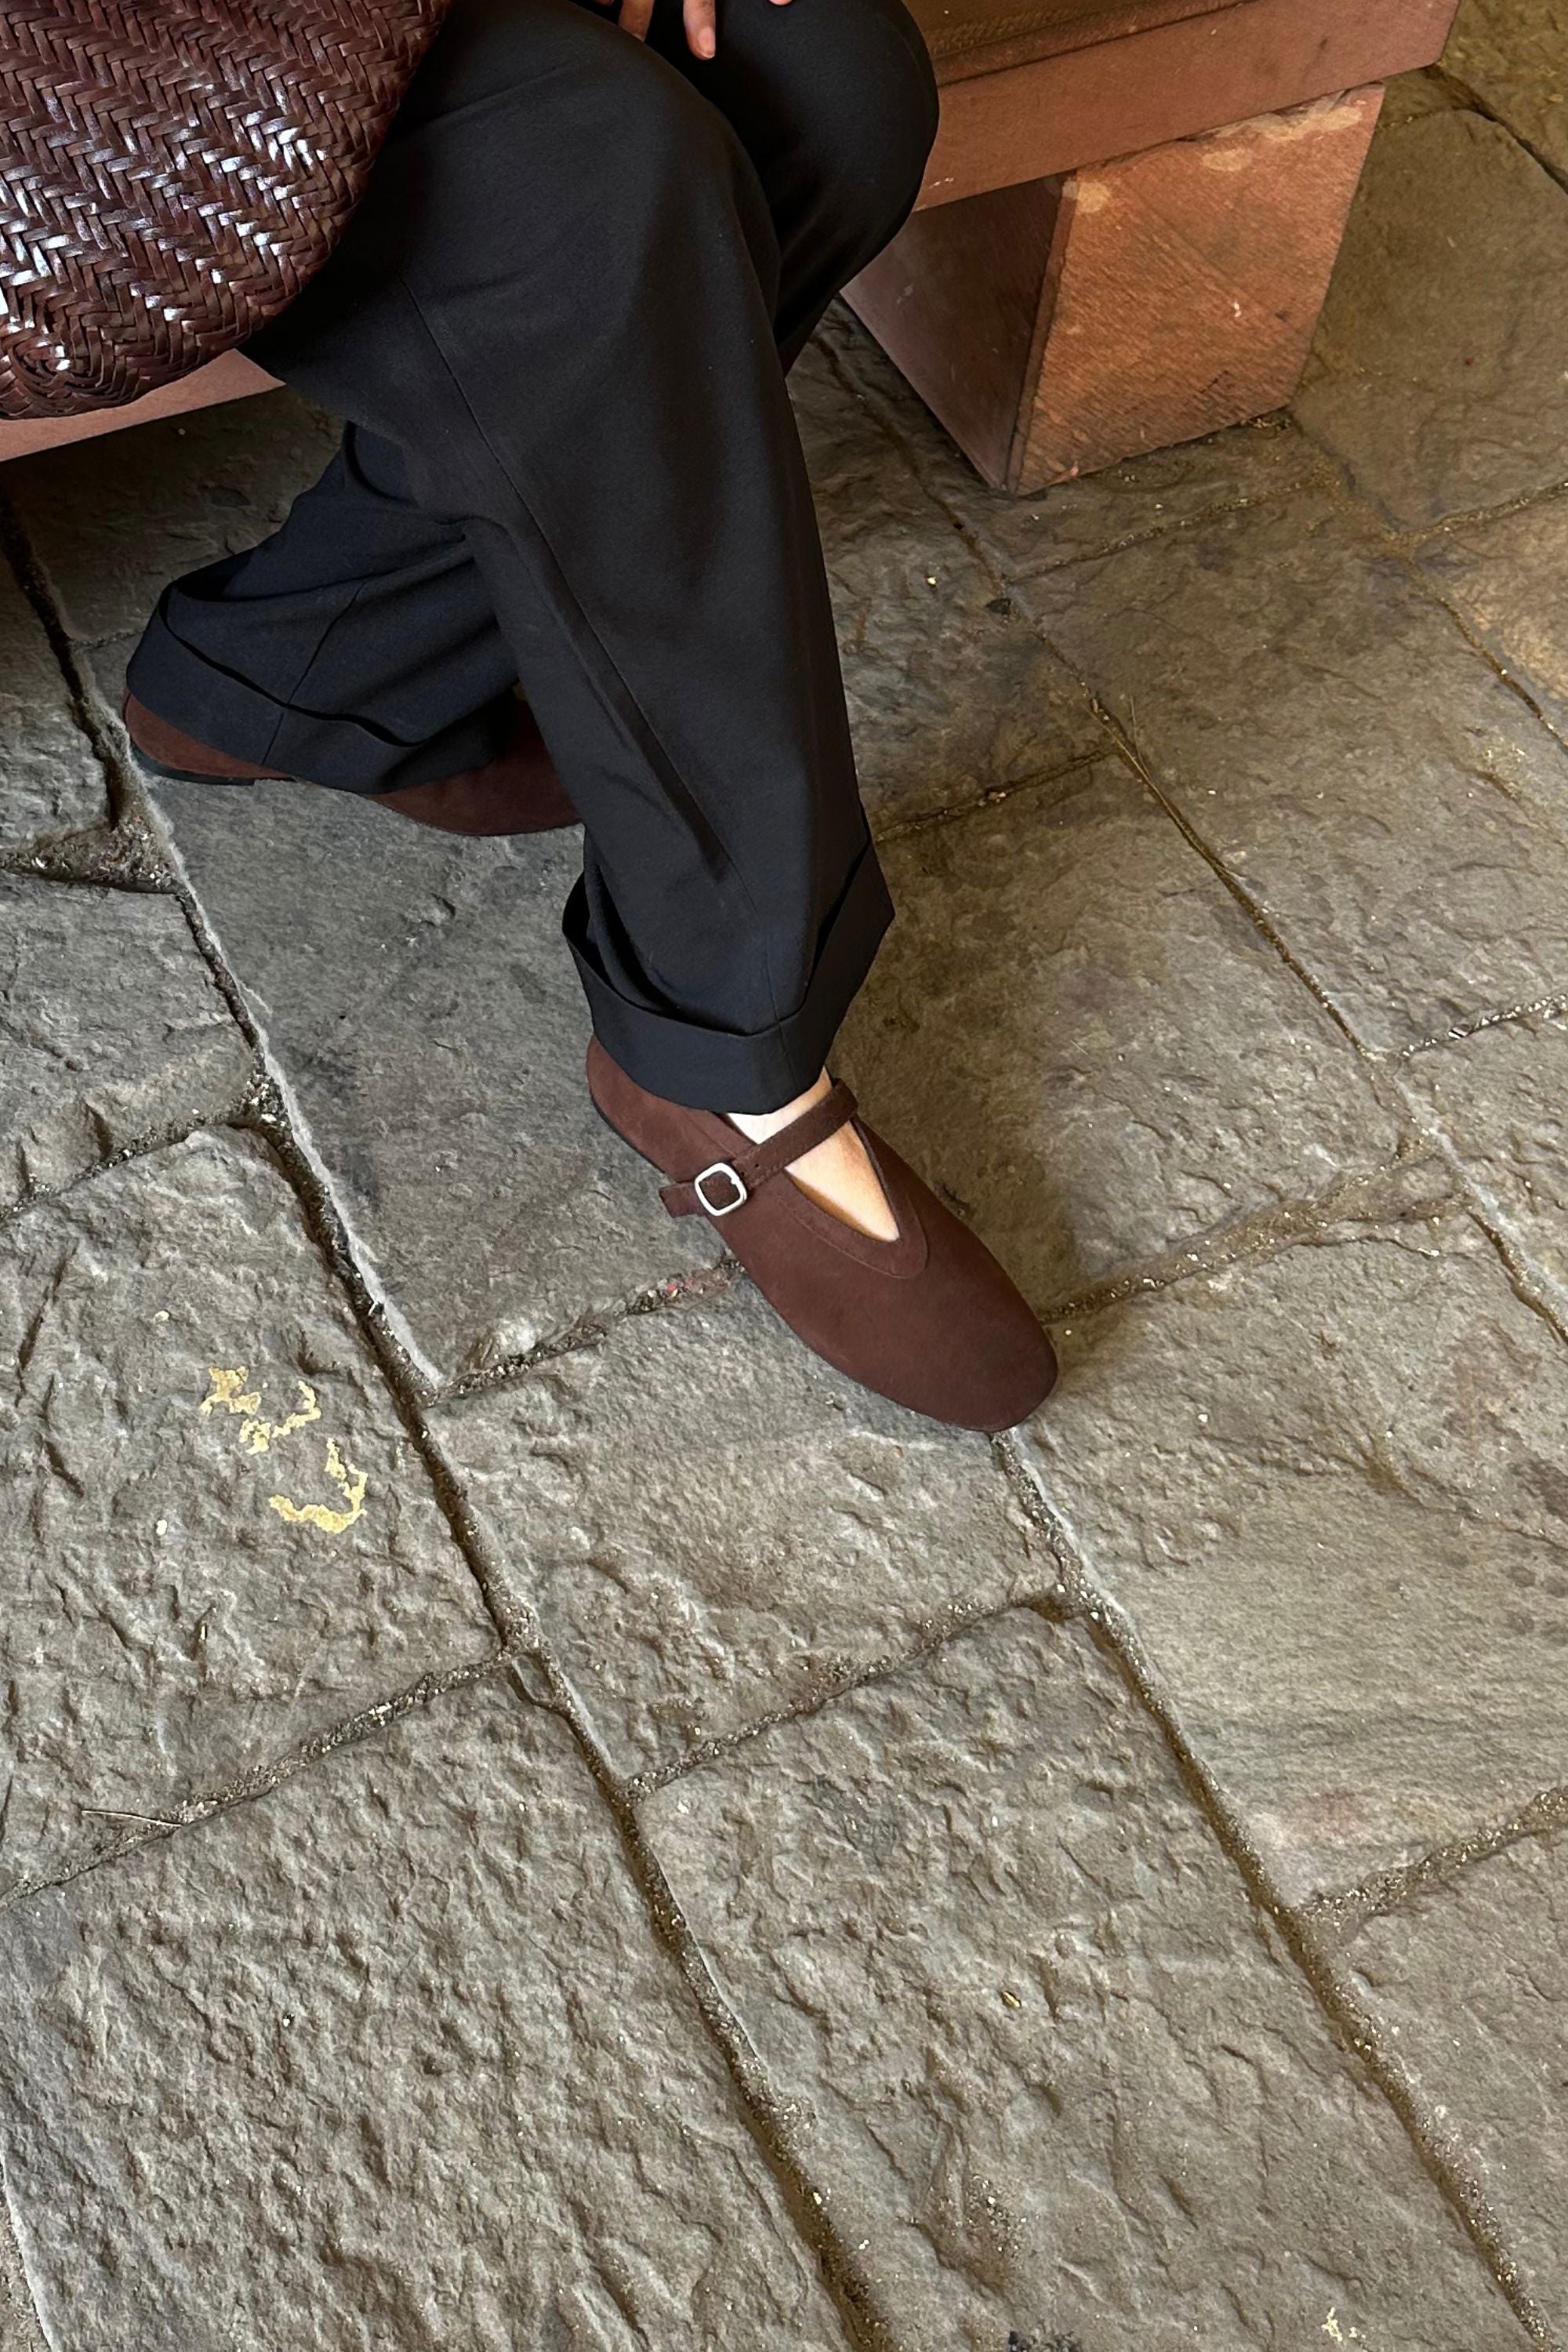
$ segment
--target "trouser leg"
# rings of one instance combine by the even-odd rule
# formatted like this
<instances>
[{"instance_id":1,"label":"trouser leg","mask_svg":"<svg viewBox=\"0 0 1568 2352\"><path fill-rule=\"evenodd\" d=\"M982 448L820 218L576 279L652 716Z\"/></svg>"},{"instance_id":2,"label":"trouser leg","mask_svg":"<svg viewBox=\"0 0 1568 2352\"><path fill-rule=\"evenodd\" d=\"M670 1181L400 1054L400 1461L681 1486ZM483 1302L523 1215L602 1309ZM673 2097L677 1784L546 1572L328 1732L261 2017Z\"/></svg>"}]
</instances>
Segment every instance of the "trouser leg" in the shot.
<instances>
[{"instance_id":1,"label":"trouser leg","mask_svg":"<svg viewBox=\"0 0 1568 2352\"><path fill-rule=\"evenodd\" d=\"M402 454L395 445L351 425L321 479L296 500L283 527L258 548L206 565L167 587L131 662L127 683L143 704L195 738L264 767L352 791L378 792L454 774L494 758L506 743L517 670L461 525L423 513L414 502Z\"/></svg>"},{"instance_id":2,"label":"trouser leg","mask_svg":"<svg viewBox=\"0 0 1568 2352\"><path fill-rule=\"evenodd\" d=\"M340 452L268 541L193 572L166 588L132 661L131 683L142 700L195 737L246 759L347 790L381 791L455 772L493 757L504 746L516 667L461 528L420 511L397 446L350 425ZM910 158L923 153L936 109L922 43L900 0L850 0L836 8L825 57L821 26L766 5L731 14L717 59L693 59L673 0L660 0L648 42L731 121L762 181L780 248L774 335L787 371L837 291L888 239L910 191Z\"/></svg>"},{"instance_id":3,"label":"trouser leg","mask_svg":"<svg viewBox=\"0 0 1568 2352\"><path fill-rule=\"evenodd\" d=\"M774 341L786 271L763 181L728 124L667 62L561 0L517 8L468 0L431 56L338 257L256 348L268 363L400 452L421 517L461 539L482 575L504 644L589 831L584 877L568 910L568 929L605 1044L647 1086L708 1107L770 1108L813 1076L887 919L887 902L856 796L819 547ZM888 232L912 192L930 129L918 56L900 34L901 194L869 235ZM799 276L796 330L832 289ZM725 42L768 0L731 0Z\"/></svg>"}]
</instances>

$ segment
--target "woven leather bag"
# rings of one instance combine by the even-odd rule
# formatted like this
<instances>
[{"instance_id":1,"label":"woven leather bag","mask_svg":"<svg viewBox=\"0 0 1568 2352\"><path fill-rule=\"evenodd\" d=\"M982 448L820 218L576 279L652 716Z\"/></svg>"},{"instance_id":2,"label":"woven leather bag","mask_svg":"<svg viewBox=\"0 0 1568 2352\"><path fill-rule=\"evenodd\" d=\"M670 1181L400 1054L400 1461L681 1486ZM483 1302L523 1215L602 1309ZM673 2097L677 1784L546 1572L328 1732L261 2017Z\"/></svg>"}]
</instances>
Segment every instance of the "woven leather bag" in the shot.
<instances>
[{"instance_id":1,"label":"woven leather bag","mask_svg":"<svg viewBox=\"0 0 1568 2352\"><path fill-rule=\"evenodd\" d=\"M0 0L0 416L63 416L127 403L238 343L286 306L327 257L365 184L385 131L450 0Z\"/></svg>"}]
</instances>

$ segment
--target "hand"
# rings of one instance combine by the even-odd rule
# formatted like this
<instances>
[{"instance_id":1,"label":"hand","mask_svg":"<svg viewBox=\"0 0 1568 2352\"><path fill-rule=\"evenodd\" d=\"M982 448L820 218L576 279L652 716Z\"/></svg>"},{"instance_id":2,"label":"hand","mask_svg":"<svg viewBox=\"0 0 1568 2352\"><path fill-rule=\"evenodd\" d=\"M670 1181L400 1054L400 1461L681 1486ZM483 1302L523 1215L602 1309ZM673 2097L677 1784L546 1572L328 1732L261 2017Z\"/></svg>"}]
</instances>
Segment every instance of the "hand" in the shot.
<instances>
[{"instance_id":1,"label":"hand","mask_svg":"<svg viewBox=\"0 0 1568 2352\"><path fill-rule=\"evenodd\" d=\"M699 58L711 58L717 51L716 0L682 0L682 16L689 48ZM622 0L617 20L620 26L639 39L646 38L654 11L655 0ZM789 0L772 0L772 5L787 5Z\"/></svg>"}]
</instances>

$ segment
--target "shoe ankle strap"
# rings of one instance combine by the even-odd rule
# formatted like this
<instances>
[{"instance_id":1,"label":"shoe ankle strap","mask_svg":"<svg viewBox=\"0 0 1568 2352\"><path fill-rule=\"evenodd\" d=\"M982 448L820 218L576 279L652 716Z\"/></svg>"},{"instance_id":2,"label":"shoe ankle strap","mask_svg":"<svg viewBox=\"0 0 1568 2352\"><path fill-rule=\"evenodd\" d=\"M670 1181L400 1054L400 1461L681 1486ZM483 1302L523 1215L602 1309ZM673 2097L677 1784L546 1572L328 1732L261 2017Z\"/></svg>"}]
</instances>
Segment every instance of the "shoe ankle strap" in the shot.
<instances>
[{"instance_id":1,"label":"shoe ankle strap","mask_svg":"<svg viewBox=\"0 0 1568 2352\"><path fill-rule=\"evenodd\" d=\"M663 1186L660 1196L669 1214L676 1217L700 1213L717 1220L738 1209L762 1186L849 1122L857 1113L857 1099L847 1086L837 1081L827 1095L783 1129L760 1143L748 1144L738 1139L739 1149L699 1171L693 1179Z\"/></svg>"}]
</instances>

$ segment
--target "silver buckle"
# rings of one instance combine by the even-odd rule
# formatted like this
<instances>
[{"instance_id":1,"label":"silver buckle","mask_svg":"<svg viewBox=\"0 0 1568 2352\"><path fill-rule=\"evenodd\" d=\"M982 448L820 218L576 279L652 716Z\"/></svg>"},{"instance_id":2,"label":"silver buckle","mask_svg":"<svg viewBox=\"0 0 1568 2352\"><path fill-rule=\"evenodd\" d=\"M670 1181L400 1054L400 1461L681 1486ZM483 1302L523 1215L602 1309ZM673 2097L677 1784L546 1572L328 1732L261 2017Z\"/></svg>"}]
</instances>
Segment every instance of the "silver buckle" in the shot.
<instances>
[{"instance_id":1,"label":"silver buckle","mask_svg":"<svg viewBox=\"0 0 1568 2352\"><path fill-rule=\"evenodd\" d=\"M731 1163L722 1160L712 1163L702 1171L692 1180L694 1192L703 1209L711 1217L718 1219L731 1213L743 1204L750 1196L747 1186ZM734 1197L721 1204L711 1202L703 1189L705 1182L715 1176L723 1176L734 1189Z\"/></svg>"}]
</instances>

